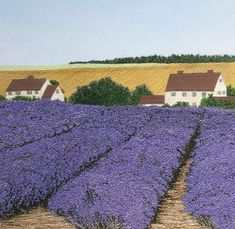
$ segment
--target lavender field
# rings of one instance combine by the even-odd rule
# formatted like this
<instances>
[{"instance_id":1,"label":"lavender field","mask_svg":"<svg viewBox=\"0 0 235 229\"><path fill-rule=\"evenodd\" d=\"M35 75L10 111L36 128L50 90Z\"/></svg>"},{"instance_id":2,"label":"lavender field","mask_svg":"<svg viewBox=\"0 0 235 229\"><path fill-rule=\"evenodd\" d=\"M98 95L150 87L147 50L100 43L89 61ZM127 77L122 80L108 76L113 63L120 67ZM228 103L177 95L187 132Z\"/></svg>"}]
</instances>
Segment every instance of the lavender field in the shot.
<instances>
[{"instance_id":1,"label":"lavender field","mask_svg":"<svg viewBox=\"0 0 235 229\"><path fill-rule=\"evenodd\" d=\"M45 101L29 102L5 102L0 102L0 219L5 219L26 211L35 206L41 205L72 222L78 228L90 228L95 224L101 224L105 226L115 225L115 228L142 229L148 228L154 220L161 202L172 183L176 178L179 167L187 160L192 160L187 179L187 192L184 200L187 211L199 219L204 217L211 221L217 228L235 229L235 115L232 111L214 110L208 110L193 108L128 107L123 106L105 107L67 104L58 102Z\"/></svg>"},{"instance_id":2,"label":"lavender field","mask_svg":"<svg viewBox=\"0 0 235 229\"><path fill-rule=\"evenodd\" d=\"M205 114L200 126L200 135L197 140L196 149L193 153L192 166L187 181L188 190L184 200L188 211L197 217L205 217L211 221L215 226L216 228L227 229L235 229L235 113L228 111L217 111L209 110Z\"/></svg>"}]
</instances>

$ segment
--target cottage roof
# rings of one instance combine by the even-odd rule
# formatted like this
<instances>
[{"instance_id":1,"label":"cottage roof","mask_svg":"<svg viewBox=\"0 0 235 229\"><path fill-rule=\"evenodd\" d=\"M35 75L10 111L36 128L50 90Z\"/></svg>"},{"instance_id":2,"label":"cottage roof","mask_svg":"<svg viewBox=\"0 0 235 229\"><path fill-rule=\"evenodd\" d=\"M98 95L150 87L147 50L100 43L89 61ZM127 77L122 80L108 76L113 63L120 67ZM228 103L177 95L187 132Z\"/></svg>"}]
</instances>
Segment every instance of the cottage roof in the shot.
<instances>
[{"instance_id":1,"label":"cottage roof","mask_svg":"<svg viewBox=\"0 0 235 229\"><path fill-rule=\"evenodd\" d=\"M166 89L166 91L214 91L217 82L219 77L220 77L221 73L214 72L213 70L209 70L205 73L185 73L182 71L178 71L178 73L176 74L170 74Z\"/></svg>"},{"instance_id":2,"label":"cottage roof","mask_svg":"<svg viewBox=\"0 0 235 229\"><path fill-rule=\"evenodd\" d=\"M42 99L51 99L51 98L55 91L56 91L57 87L56 85L48 85L45 91L42 96Z\"/></svg>"},{"instance_id":3,"label":"cottage roof","mask_svg":"<svg viewBox=\"0 0 235 229\"><path fill-rule=\"evenodd\" d=\"M162 95L156 95L152 96L141 96L139 102L139 104L164 104L165 100L165 97Z\"/></svg>"},{"instance_id":4,"label":"cottage roof","mask_svg":"<svg viewBox=\"0 0 235 229\"><path fill-rule=\"evenodd\" d=\"M16 79L12 80L10 84L7 89L7 91L15 91L32 90L40 90L45 82L47 80L43 78L34 78L33 76L29 76L25 79Z\"/></svg>"}]
</instances>

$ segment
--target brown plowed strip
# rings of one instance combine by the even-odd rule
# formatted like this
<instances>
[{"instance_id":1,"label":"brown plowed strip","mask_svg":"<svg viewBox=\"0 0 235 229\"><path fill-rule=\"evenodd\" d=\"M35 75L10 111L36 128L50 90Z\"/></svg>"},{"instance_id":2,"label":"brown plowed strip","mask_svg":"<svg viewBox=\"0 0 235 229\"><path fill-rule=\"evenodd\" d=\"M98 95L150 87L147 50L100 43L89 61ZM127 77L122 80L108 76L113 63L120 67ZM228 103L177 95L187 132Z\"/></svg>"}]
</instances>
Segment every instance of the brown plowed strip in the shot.
<instances>
[{"instance_id":1,"label":"brown plowed strip","mask_svg":"<svg viewBox=\"0 0 235 229\"><path fill-rule=\"evenodd\" d=\"M26 214L21 214L13 217L13 218L7 220L1 221L0 222L0 228L3 229L74 229L75 227L67 221L63 219L63 217L56 216L55 214L51 213L44 209L40 207L30 211Z\"/></svg>"},{"instance_id":2,"label":"brown plowed strip","mask_svg":"<svg viewBox=\"0 0 235 229\"><path fill-rule=\"evenodd\" d=\"M186 212L183 201L182 199L186 191L186 184L185 180L189 166L189 162L186 162L188 163L184 166L183 166L180 172L180 174L177 180L173 186L168 192L160 207L160 210L156 218L156 224L152 224L150 228L153 229L202 229L202 228L193 216Z\"/></svg>"}]
</instances>

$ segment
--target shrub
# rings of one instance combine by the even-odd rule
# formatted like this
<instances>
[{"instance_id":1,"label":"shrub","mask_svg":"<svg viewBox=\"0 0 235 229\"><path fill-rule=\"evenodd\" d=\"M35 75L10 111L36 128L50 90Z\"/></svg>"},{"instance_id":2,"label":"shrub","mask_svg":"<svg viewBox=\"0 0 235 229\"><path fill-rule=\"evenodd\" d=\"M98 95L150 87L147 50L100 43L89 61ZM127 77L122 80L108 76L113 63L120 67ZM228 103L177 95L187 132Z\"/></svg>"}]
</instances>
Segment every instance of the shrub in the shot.
<instances>
[{"instance_id":1,"label":"shrub","mask_svg":"<svg viewBox=\"0 0 235 229\"><path fill-rule=\"evenodd\" d=\"M148 89L148 87L145 84L141 85L140 85L136 87L134 91L133 90L130 96L130 104L133 105L137 105L141 96L149 96L154 94Z\"/></svg>"},{"instance_id":2,"label":"shrub","mask_svg":"<svg viewBox=\"0 0 235 229\"><path fill-rule=\"evenodd\" d=\"M56 80L50 80L50 83L53 85L59 86L59 82Z\"/></svg>"},{"instance_id":3,"label":"shrub","mask_svg":"<svg viewBox=\"0 0 235 229\"><path fill-rule=\"evenodd\" d=\"M172 106L175 107L180 107L189 106L189 103L187 102L182 101L178 101L177 103Z\"/></svg>"},{"instance_id":4,"label":"shrub","mask_svg":"<svg viewBox=\"0 0 235 229\"><path fill-rule=\"evenodd\" d=\"M235 109L235 102L231 101L221 100L216 100L211 93L207 98L203 98L201 101L200 106L203 107L218 107L226 109Z\"/></svg>"},{"instance_id":5,"label":"shrub","mask_svg":"<svg viewBox=\"0 0 235 229\"><path fill-rule=\"evenodd\" d=\"M33 97L23 96L17 96L13 98L13 100L18 101L34 101L38 100L38 98L34 96Z\"/></svg>"},{"instance_id":6,"label":"shrub","mask_svg":"<svg viewBox=\"0 0 235 229\"><path fill-rule=\"evenodd\" d=\"M115 82L110 78L103 78L99 80L91 82L88 86L86 86L78 87L76 92L72 94L70 98L69 99L70 102L75 103L85 104L102 105L107 106L116 105L123 105L128 104L130 93L128 88L121 85Z\"/></svg>"},{"instance_id":7,"label":"shrub","mask_svg":"<svg viewBox=\"0 0 235 229\"><path fill-rule=\"evenodd\" d=\"M227 87L227 95L230 96L235 96L235 88L234 88L230 85L228 86Z\"/></svg>"},{"instance_id":8,"label":"shrub","mask_svg":"<svg viewBox=\"0 0 235 229\"><path fill-rule=\"evenodd\" d=\"M5 99L5 97L1 95L0 96L0 101L6 100Z\"/></svg>"}]
</instances>

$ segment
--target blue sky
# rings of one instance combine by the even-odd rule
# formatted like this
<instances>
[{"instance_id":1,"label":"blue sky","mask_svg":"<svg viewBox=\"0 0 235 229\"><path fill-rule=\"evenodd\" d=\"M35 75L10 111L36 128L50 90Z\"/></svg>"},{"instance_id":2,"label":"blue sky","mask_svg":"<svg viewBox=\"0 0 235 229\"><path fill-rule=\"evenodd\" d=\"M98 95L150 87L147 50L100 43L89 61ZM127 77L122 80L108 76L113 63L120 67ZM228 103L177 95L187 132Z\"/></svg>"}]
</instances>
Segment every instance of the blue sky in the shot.
<instances>
[{"instance_id":1,"label":"blue sky","mask_svg":"<svg viewBox=\"0 0 235 229\"><path fill-rule=\"evenodd\" d=\"M0 0L0 64L33 64L37 65L62 64L77 60L108 59L117 57L136 56L158 54L162 55L181 54L235 54L235 0L230 0Z\"/></svg>"}]
</instances>

